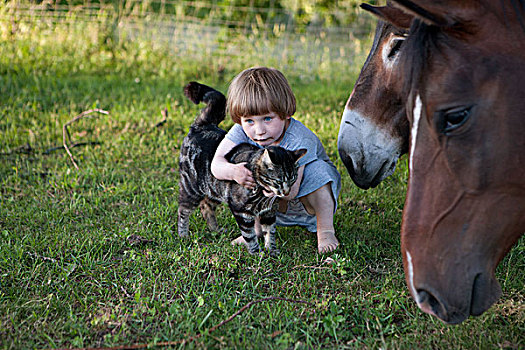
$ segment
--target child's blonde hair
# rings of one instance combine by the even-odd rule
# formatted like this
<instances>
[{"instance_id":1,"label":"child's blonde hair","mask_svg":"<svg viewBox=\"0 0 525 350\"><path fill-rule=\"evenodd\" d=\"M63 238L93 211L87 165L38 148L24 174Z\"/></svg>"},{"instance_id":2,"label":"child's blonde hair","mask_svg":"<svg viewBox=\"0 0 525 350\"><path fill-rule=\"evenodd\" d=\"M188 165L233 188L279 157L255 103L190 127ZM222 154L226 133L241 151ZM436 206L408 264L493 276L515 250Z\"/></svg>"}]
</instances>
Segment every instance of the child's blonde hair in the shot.
<instances>
[{"instance_id":1,"label":"child's blonde hair","mask_svg":"<svg viewBox=\"0 0 525 350\"><path fill-rule=\"evenodd\" d=\"M276 69L265 67L253 67L245 70L238 74L233 80L228 90L227 103L227 107L233 121L240 124L242 117L264 115L274 111L282 120L292 116L296 110L296 99L288 82L284 75Z\"/></svg>"}]
</instances>

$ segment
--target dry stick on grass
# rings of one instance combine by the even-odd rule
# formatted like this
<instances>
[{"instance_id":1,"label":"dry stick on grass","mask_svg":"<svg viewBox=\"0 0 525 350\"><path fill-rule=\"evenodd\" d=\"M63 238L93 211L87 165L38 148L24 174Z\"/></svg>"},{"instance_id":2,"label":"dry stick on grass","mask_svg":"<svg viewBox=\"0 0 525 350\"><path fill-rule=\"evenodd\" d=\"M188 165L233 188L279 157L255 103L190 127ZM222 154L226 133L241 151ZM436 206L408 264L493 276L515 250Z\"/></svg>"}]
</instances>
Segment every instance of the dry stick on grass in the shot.
<instances>
[{"instance_id":1,"label":"dry stick on grass","mask_svg":"<svg viewBox=\"0 0 525 350\"><path fill-rule=\"evenodd\" d=\"M328 257L318 266L311 266L303 264L301 265L294 266L292 269L302 268L319 269L319 270L324 269L331 269L331 267L329 266L321 266L324 265L331 265L335 262L333 258Z\"/></svg>"},{"instance_id":2,"label":"dry stick on grass","mask_svg":"<svg viewBox=\"0 0 525 350\"><path fill-rule=\"evenodd\" d=\"M178 340L174 341L160 342L149 344L138 344L124 345L115 347L97 348L62 349L57 350L114 350L137 349L141 349L151 347L151 346L162 347L187 344L198 339L203 336L203 332L198 334L187 339ZM231 321L236 317L255 304L267 301L283 301L292 303L305 304L313 307L313 304L309 302L302 300L296 300L278 297L268 297L255 300L250 302L244 306L225 320L207 330L208 334L214 331L225 324Z\"/></svg>"},{"instance_id":3,"label":"dry stick on grass","mask_svg":"<svg viewBox=\"0 0 525 350\"><path fill-rule=\"evenodd\" d=\"M100 113L102 114L109 115L109 112L106 111L101 109L95 108L96 109L91 109L83 112L72 119L65 124L64 123L63 130L63 146L66 151L68 154L73 164L78 171L80 169L79 168L67 144L67 140L71 143L71 137L69 133L68 126L75 122L84 117L89 116L93 113Z\"/></svg>"},{"instance_id":4,"label":"dry stick on grass","mask_svg":"<svg viewBox=\"0 0 525 350\"><path fill-rule=\"evenodd\" d=\"M44 260L45 261L49 261L55 263L57 263L57 260L49 257L44 256L31 252L26 252L26 254L32 257Z\"/></svg>"},{"instance_id":5,"label":"dry stick on grass","mask_svg":"<svg viewBox=\"0 0 525 350\"><path fill-rule=\"evenodd\" d=\"M101 143L102 142L94 141L89 141L85 142L76 142L68 146L71 149L77 147L89 145L100 145ZM53 147L43 151L43 154L48 155L46 154L50 154L53 152L64 149L64 147L62 144L61 146Z\"/></svg>"}]
</instances>

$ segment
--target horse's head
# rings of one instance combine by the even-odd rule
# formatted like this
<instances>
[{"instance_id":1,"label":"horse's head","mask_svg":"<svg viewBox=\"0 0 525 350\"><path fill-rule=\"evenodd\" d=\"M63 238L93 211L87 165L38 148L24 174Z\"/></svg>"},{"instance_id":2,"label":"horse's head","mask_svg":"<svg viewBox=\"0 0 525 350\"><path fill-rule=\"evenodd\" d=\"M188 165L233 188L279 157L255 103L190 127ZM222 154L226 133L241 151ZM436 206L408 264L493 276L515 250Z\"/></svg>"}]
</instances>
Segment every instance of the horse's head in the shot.
<instances>
[{"instance_id":1,"label":"horse's head","mask_svg":"<svg viewBox=\"0 0 525 350\"><path fill-rule=\"evenodd\" d=\"M415 17L400 57L400 78L404 80L408 115L411 127L409 164L410 175L402 225L402 249L407 280L411 292L421 309L440 318L447 323L460 323L470 315L480 315L496 301L500 294L500 287L494 275L497 265L525 230L525 10L523 4L509 1L404 1L394 1Z\"/></svg>"},{"instance_id":2,"label":"horse's head","mask_svg":"<svg viewBox=\"0 0 525 350\"><path fill-rule=\"evenodd\" d=\"M380 182L393 173L399 156L408 151L409 128L405 110L406 97L401 93L402 86L394 77L392 73L398 64L399 53L405 39L412 17L388 4L382 7L375 7L364 4L363 8L374 13L384 20L379 20L376 29L373 45L346 105L341 122L338 140L338 150L341 158L355 184L364 189L377 186Z\"/></svg>"}]
</instances>

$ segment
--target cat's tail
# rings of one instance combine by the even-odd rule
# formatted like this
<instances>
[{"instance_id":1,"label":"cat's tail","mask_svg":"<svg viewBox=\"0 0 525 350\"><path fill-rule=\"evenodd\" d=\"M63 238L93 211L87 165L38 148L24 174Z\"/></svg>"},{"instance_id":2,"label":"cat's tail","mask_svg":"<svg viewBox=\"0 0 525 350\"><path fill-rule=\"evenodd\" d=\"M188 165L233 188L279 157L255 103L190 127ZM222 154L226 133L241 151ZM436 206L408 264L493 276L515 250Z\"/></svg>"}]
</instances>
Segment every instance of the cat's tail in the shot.
<instances>
[{"instance_id":1,"label":"cat's tail","mask_svg":"<svg viewBox=\"0 0 525 350\"><path fill-rule=\"evenodd\" d=\"M208 86L195 82L189 82L184 88L184 93L186 97L196 104L203 102L207 104L207 106L201 110L200 114L196 118L193 125L200 125L200 126L213 124L214 125L218 125L225 118L226 104L226 98L222 93Z\"/></svg>"}]
</instances>

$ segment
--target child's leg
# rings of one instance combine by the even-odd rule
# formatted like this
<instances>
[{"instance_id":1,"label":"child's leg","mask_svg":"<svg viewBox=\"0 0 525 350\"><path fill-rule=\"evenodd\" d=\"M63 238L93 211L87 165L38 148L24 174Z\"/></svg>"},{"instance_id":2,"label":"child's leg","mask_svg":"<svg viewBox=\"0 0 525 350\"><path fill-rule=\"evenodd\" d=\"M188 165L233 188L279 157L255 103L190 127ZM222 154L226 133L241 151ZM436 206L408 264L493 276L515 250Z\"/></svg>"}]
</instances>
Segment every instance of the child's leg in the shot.
<instances>
[{"instance_id":1,"label":"child's leg","mask_svg":"<svg viewBox=\"0 0 525 350\"><path fill-rule=\"evenodd\" d=\"M338 247L339 243L335 235L335 231L333 223L333 218L335 203L332 193L330 183L327 183L315 191L305 196L300 198L307 211L311 215L315 214L317 219L317 227L318 249L319 253L327 253L333 251Z\"/></svg>"}]
</instances>

